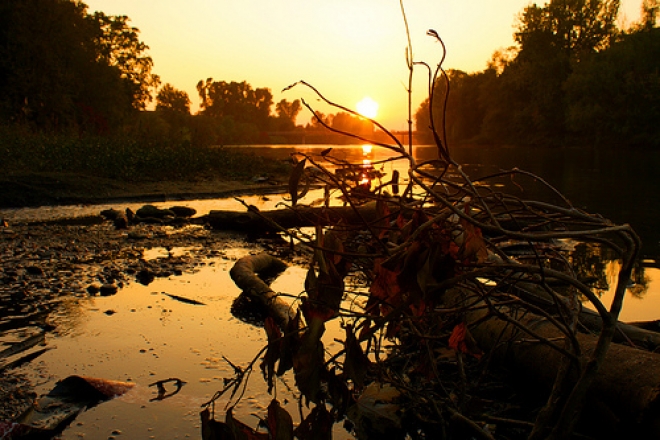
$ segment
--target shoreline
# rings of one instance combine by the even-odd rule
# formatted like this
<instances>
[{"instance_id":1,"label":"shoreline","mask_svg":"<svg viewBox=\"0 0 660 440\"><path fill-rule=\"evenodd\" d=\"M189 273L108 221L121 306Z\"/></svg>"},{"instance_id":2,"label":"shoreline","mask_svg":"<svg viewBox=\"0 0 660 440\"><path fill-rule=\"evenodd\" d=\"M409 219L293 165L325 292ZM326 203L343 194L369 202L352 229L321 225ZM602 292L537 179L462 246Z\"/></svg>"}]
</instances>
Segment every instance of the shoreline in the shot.
<instances>
[{"instance_id":1,"label":"shoreline","mask_svg":"<svg viewBox=\"0 0 660 440\"><path fill-rule=\"evenodd\" d=\"M25 174L11 174L0 177L0 210L70 205L95 205L131 202L158 202L221 198L250 194L266 194L286 191L288 187L279 180L274 178L259 182L245 182L212 178L193 180L176 180L127 182L79 174L63 173L27 173Z\"/></svg>"}]
</instances>

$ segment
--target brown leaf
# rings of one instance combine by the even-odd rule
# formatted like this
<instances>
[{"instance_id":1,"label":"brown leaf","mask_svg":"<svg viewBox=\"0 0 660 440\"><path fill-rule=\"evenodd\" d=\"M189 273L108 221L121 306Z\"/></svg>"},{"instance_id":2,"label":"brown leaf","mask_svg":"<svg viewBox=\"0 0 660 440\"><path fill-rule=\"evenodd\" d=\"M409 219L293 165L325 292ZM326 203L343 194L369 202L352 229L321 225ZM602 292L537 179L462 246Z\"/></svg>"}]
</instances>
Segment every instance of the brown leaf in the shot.
<instances>
[{"instance_id":1,"label":"brown leaf","mask_svg":"<svg viewBox=\"0 0 660 440\"><path fill-rule=\"evenodd\" d=\"M308 322L308 328L303 335L300 347L293 357L293 366L296 385L308 401L318 403L320 397L321 383L321 377L324 367L324 354L323 345L320 339L324 329L323 319L314 319Z\"/></svg>"},{"instance_id":2,"label":"brown leaf","mask_svg":"<svg viewBox=\"0 0 660 440\"><path fill-rule=\"evenodd\" d=\"M289 191L291 198L292 206L296 206L297 202L299 198L299 186L300 180L303 174L306 164L306 159L301 160L303 161L298 162L292 171L290 175L289 182Z\"/></svg>"},{"instance_id":3,"label":"brown leaf","mask_svg":"<svg viewBox=\"0 0 660 440\"><path fill-rule=\"evenodd\" d=\"M234 418L232 412L234 408L229 408L226 414L226 418L225 422L231 431L233 435L233 439L240 440L269 440L269 435L266 433L262 433L258 432L252 428L240 421Z\"/></svg>"},{"instance_id":4,"label":"brown leaf","mask_svg":"<svg viewBox=\"0 0 660 440\"><path fill-rule=\"evenodd\" d=\"M371 363L356 338L351 325L346 325L346 339L344 343L346 350L344 366L344 374L353 381L357 388L360 389L364 386L364 381Z\"/></svg>"},{"instance_id":5,"label":"brown leaf","mask_svg":"<svg viewBox=\"0 0 660 440\"><path fill-rule=\"evenodd\" d=\"M291 416L286 410L282 408L277 400L273 399L268 407L267 424L271 439L276 440L289 440L293 439L293 422Z\"/></svg>"},{"instance_id":6,"label":"brown leaf","mask_svg":"<svg viewBox=\"0 0 660 440\"><path fill-rule=\"evenodd\" d=\"M270 394L274 385L275 364L280 358L281 354L282 340L282 334L274 319L270 316L265 319L264 325L268 340L268 345L267 350L262 360L261 367L262 372L268 384L268 391Z\"/></svg>"},{"instance_id":7,"label":"brown leaf","mask_svg":"<svg viewBox=\"0 0 660 440\"><path fill-rule=\"evenodd\" d=\"M476 342L470 333L465 323L461 323L455 326L449 339L449 347L457 351L474 356L475 358L480 359L483 354L482 350L478 347Z\"/></svg>"},{"instance_id":8,"label":"brown leaf","mask_svg":"<svg viewBox=\"0 0 660 440\"><path fill-rule=\"evenodd\" d=\"M324 405L316 405L307 416L299 425L295 430L296 437L301 440L332 440L332 428L334 421L332 416L327 410Z\"/></svg>"},{"instance_id":9,"label":"brown leaf","mask_svg":"<svg viewBox=\"0 0 660 440\"><path fill-rule=\"evenodd\" d=\"M205 408L200 414L201 420L202 440L233 440L235 437L228 425L222 422L220 422L212 418L209 408Z\"/></svg>"}]
</instances>

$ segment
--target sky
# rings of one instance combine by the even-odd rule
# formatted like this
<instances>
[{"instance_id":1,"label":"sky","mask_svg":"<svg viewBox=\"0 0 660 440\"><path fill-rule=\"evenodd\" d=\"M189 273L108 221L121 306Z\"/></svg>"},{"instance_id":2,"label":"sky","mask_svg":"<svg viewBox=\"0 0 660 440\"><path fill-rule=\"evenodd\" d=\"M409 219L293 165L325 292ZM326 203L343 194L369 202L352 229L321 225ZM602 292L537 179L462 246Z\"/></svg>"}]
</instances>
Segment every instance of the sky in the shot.
<instances>
[{"instance_id":1,"label":"sky","mask_svg":"<svg viewBox=\"0 0 660 440\"><path fill-rule=\"evenodd\" d=\"M219 81L246 81L254 88L270 88L274 101L303 99L314 109L326 114L340 111L324 105L308 88L298 86L287 91L281 90L301 79L314 86L329 100L353 109L366 96L378 103L377 120L390 130L406 130L408 115L408 72L405 55L407 40L400 2L395 0L85 0L90 12L98 10L108 15L127 15L131 24L140 30L140 39L147 44L154 63L153 71L160 76L162 82L189 93L193 114L199 110L198 81L210 78ZM531 2L527 0L407 0L404 6L409 27L414 61L422 61L434 67L441 61L443 47L425 32L435 29L446 44L447 52L443 67L447 69L459 69L470 73L484 70L495 51L512 46L516 17ZM415 69L412 91L412 112L427 97L428 72L420 67ZM623 0L618 24L623 27L638 19L642 0ZM297 123L308 123L311 114L303 109Z\"/></svg>"}]
</instances>

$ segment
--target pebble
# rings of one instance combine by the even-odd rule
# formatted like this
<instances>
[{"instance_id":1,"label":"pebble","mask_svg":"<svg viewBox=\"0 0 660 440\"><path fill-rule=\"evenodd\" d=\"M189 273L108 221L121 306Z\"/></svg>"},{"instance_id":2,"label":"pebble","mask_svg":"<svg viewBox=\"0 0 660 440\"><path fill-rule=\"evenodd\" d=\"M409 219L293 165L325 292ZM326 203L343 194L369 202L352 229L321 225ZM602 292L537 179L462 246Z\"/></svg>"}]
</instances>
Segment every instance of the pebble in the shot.
<instances>
[{"instance_id":1,"label":"pebble","mask_svg":"<svg viewBox=\"0 0 660 440\"><path fill-rule=\"evenodd\" d=\"M199 262L236 244L246 246L244 241L235 239L229 234L213 232L200 226L189 226L173 229L169 226L153 225L135 225L128 232L115 229L111 221L100 224L89 225L43 224L16 224L0 229L0 296L3 300L3 316L21 316L35 314L46 317L45 312L56 311L59 297L84 297L117 293L123 286L138 282L148 284L159 276L179 275L196 271ZM35 397L27 384L27 379L20 380L27 388L20 388L7 382L19 377L18 373L12 372L0 376L0 393L17 389L23 391L12 393L13 399L0 399L0 415L10 419L17 410L29 407ZM145 260L143 251L151 248L187 248L187 252L149 261ZM105 310L105 315L112 315L115 310ZM152 376L157 373L149 371Z\"/></svg>"}]
</instances>

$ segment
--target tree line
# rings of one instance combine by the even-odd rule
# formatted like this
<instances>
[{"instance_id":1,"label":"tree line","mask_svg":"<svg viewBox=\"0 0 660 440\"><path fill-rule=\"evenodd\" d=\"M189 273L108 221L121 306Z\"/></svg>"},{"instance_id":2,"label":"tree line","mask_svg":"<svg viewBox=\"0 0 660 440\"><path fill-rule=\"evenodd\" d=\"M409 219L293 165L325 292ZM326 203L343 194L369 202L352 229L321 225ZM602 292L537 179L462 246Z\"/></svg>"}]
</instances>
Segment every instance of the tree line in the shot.
<instances>
[{"instance_id":1,"label":"tree line","mask_svg":"<svg viewBox=\"0 0 660 440\"><path fill-rule=\"evenodd\" d=\"M189 95L169 84L162 85L137 28L130 26L128 16L108 16L101 12L90 13L84 2L68 0L17 0L0 4L0 123L39 131L109 135L127 135L152 141L161 139L202 145L277 142L277 134L301 130L321 132L328 127L342 132L370 133L371 123L345 112L327 115L317 112L306 127L295 125L303 104L298 100L273 102L273 95L268 88L254 88L246 82L226 82L209 78L199 81L196 88L200 98L200 111L191 116ZM660 117L660 35L657 23L658 0L644 0L642 21L623 32L615 26L620 0L552 0L542 7L532 3L520 13L515 34L516 46L494 54L486 70L474 73L451 70L434 84L433 123L453 143L550 144L571 142L659 145L658 124ZM430 141L429 99L415 111L417 132ZM155 112L144 111L155 96Z\"/></svg>"},{"instance_id":2,"label":"tree line","mask_svg":"<svg viewBox=\"0 0 660 440\"><path fill-rule=\"evenodd\" d=\"M302 108L301 100L273 102L273 95L268 88L254 88L246 82L226 82L208 78L196 84L201 104L199 113L191 116L189 95L169 84L163 84L154 71L153 59L147 54L149 47L139 38L139 29L130 25L128 16L109 16L101 12L90 13L84 2L69 0L17 0L0 4L0 125L17 126L30 131L64 134L120 135L149 141L188 142L194 145L232 144L270 142L278 139L268 133L283 133L304 129L296 126L296 119ZM340 129L351 131L365 124L358 118L343 114L321 115L306 127L311 130L321 130L323 121ZM144 111L155 96L155 112Z\"/></svg>"},{"instance_id":3,"label":"tree line","mask_svg":"<svg viewBox=\"0 0 660 440\"><path fill-rule=\"evenodd\" d=\"M644 0L642 7L642 19L624 32L616 27L619 0L552 0L542 7L532 3L518 16L514 47L495 53L484 71L471 73L451 69L435 81L433 99L434 126L451 144L482 143L542 145L575 144L660 146L660 30L657 26L658 0ZM431 140L428 98L416 111L417 130Z\"/></svg>"}]
</instances>

